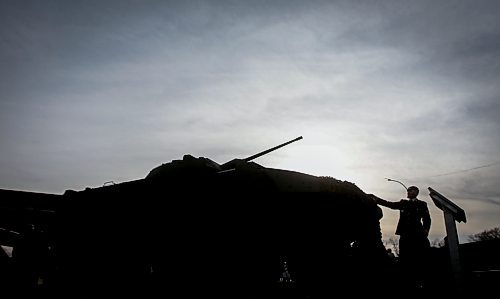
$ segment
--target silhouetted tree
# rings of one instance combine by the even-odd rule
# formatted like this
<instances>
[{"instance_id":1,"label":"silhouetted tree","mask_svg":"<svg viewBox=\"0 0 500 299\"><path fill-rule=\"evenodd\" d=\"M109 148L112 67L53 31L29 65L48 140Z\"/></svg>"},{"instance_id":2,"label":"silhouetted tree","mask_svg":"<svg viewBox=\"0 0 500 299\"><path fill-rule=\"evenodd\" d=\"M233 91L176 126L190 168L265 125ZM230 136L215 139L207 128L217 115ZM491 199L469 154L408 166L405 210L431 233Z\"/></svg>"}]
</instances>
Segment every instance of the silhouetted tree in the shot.
<instances>
[{"instance_id":1,"label":"silhouetted tree","mask_svg":"<svg viewBox=\"0 0 500 299\"><path fill-rule=\"evenodd\" d=\"M442 239L437 238L435 239L431 242L431 247L433 247L440 248L445 246L445 242L446 243L444 238Z\"/></svg>"},{"instance_id":2,"label":"silhouetted tree","mask_svg":"<svg viewBox=\"0 0 500 299\"><path fill-rule=\"evenodd\" d=\"M472 242L477 241L481 241L495 239L500 239L500 227L493 227L495 228L485 230L479 233L470 235L468 236L468 240Z\"/></svg>"},{"instance_id":3,"label":"silhouetted tree","mask_svg":"<svg viewBox=\"0 0 500 299\"><path fill-rule=\"evenodd\" d=\"M392 237L388 238L390 239L384 240L384 245L387 247L391 248L393 253L397 256L399 256L399 243L397 239Z\"/></svg>"}]
</instances>

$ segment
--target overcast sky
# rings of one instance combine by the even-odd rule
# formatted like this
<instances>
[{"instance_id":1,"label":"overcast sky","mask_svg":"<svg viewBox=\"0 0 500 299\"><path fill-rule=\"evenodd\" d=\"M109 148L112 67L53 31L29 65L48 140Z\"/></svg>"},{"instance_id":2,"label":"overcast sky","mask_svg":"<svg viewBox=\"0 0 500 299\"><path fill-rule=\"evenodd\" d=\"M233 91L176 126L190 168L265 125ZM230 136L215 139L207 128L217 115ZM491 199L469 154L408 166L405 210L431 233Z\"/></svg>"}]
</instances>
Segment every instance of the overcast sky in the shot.
<instances>
[{"instance_id":1,"label":"overcast sky","mask_svg":"<svg viewBox=\"0 0 500 299\"><path fill-rule=\"evenodd\" d=\"M364 191L393 201L406 196L403 186L383 179L392 178L421 188L420 198L428 203L433 217L430 240L445 236L442 214L429 197L427 187L433 187L466 210L468 222L457 226L463 243L467 235L500 226L500 1L110 1L0 1L0 188L55 193L99 186L108 181L122 182L145 177L152 168L187 154L207 157L219 163L248 156L299 136L304 139L254 161L266 167L287 169L315 175L325 175L353 182ZM393 237L399 212L384 208L382 224L384 238Z\"/></svg>"}]
</instances>

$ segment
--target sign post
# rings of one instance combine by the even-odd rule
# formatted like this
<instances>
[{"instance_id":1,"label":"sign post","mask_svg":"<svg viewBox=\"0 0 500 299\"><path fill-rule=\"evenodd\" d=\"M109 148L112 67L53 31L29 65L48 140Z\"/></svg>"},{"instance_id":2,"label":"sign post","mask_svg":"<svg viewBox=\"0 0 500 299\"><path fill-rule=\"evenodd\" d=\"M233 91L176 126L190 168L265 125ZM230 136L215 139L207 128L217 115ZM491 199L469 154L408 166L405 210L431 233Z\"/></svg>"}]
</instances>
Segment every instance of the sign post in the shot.
<instances>
[{"instance_id":1,"label":"sign post","mask_svg":"<svg viewBox=\"0 0 500 299\"><path fill-rule=\"evenodd\" d=\"M430 187L429 188L430 194L429 194L436 206L443 211L444 215L447 237L447 245L449 252L451 269L452 271L454 281L458 287L461 277L461 269L459 253L459 244L457 231L455 221L466 223L466 218L465 211L441 194Z\"/></svg>"}]
</instances>

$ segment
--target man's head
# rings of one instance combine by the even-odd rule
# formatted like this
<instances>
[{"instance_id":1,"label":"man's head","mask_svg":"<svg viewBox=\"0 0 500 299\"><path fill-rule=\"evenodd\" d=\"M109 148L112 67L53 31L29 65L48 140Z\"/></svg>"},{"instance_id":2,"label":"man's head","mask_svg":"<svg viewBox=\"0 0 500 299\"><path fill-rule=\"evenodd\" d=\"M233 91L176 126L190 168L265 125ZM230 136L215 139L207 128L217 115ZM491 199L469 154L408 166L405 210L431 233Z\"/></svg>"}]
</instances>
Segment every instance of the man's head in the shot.
<instances>
[{"instance_id":1,"label":"man's head","mask_svg":"<svg viewBox=\"0 0 500 299\"><path fill-rule=\"evenodd\" d=\"M419 191L418 187L414 186L410 186L409 188L408 186L407 193L407 198L416 198L418 196L419 192Z\"/></svg>"}]
</instances>

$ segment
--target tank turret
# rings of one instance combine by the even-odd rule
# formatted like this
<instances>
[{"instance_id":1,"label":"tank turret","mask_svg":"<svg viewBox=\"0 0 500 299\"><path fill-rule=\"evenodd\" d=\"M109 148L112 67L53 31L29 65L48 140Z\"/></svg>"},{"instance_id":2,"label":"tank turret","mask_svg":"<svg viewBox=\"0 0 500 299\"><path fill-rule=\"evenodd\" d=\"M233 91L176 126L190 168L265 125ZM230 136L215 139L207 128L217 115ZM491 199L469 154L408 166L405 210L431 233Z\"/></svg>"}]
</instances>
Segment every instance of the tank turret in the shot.
<instances>
[{"instance_id":1,"label":"tank turret","mask_svg":"<svg viewBox=\"0 0 500 299\"><path fill-rule=\"evenodd\" d=\"M287 275L294 278L293 288L300 293L329 295L342 289L349 291L357 285L357 280L364 277L371 281L381 252L385 253L381 242L379 209L367 195L354 184L329 177L320 177L289 170L268 168L251 161L261 156L301 139L300 137L243 159L235 159L221 165L207 158L188 155L153 169L142 179L78 191L68 191L49 200L57 199L57 204L51 204L51 230L47 235L57 257L57 267L47 276L58 281L52 286L58 295L80 289L82 298L100 296L107 292L127 294L137 291L143 297L162 295L168 296L181 293L187 297L215 295L246 297L273 296L273 292L280 292L283 260L287 261ZM18 193L4 192L13 202ZM21 194L34 200L36 194Z\"/></svg>"}]
</instances>

